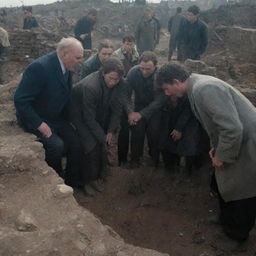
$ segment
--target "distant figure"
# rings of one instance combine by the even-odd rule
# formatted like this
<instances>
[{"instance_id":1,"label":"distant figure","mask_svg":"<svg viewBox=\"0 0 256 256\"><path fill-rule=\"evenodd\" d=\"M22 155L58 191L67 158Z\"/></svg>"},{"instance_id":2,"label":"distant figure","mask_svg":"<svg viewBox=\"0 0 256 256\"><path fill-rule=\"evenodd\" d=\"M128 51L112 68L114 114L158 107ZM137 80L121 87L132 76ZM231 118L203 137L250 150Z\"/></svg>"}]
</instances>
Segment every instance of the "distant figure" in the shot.
<instances>
[{"instance_id":1,"label":"distant figure","mask_svg":"<svg viewBox=\"0 0 256 256\"><path fill-rule=\"evenodd\" d=\"M145 10L142 18L138 24L136 28L135 36L136 40L136 44L139 52L139 54L141 54L145 51L154 51L155 47L159 40L158 26L159 26L157 22L153 17L153 10L149 8L146 8Z\"/></svg>"},{"instance_id":2,"label":"distant figure","mask_svg":"<svg viewBox=\"0 0 256 256\"><path fill-rule=\"evenodd\" d=\"M92 56L88 59L82 64L81 79L96 71L98 71L104 62L109 58L110 58L114 50L114 46L112 42L112 41L106 39L102 41L101 41L98 46L98 53Z\"/></svg>"},{"instance_id":3,"label":"distant figure","mask_svg":"<svg viewBox=\"0 0 256 256\"><path fill-rule=\"evenodd\" d=\"M35 17L33 16L32 15L32 7L30 6L26 6L28 7L24 7L23 10L24 14L24 18L23 29L30 29L34 28L39 27L38 23Z\"/></svg>"},{"instance_id":4,"label":"distant figure","mask_svg":"<svg viewBox=\"0 0 256 256\"><path fill-rule=\"evenodd\" d=\"M135 38L131 35L127 35L123 37L123 45L113 53L113 57L115 57L122 61L124 68L124 76L126 77L127 74L132 67L138 64L139 60L139 55L136 49L135 44ZM128 119L126 111L124 109L123 114L121 120L121 129L119 133L118 140L118 158L119 166L124 167L128 166L127 165L128 160L127 160L129 148L130 127L128 123Z\"/></svg>"},{"instance_id":5,"label":"distant figure","mask_svg":"<svg viewBox=\"0 0 256 256\"><path fill-rule=\"evenodd\" d=\"M14 96L14 100L18 122L26 132L33 133L43 145L45 150L45 161L62 177L64 177L62 162L62 157L65 151L67 158L65 174L65 183L71 186L78 186L80 181L79 177L82 157L80 143L75 131L69 121L68 108L70 101L72 82L72 72L76 66L82 63L84 50L79 40L73 38L64 38L58 43L56 51L52 52L33 61L25 70Z\"/></svg>"},{"instance_id":6,"label":"distant figure","mask_svg":"<svg viewBox=\"0 0 256 256\"><path fill-rule=\"evenodd\" d=\"M208 28L206 24L198 18L200 11L199 7L195 5L188 7L186 19L181 23L178 38L178 55L177 59L182 62L188 59L199 60L201 55L205 52L208 44Z\"/></svg>"},{"instance_id":7,"label":"distant figure","mask_svg":"<svg viewBox=\"0 0 256 256\"><path fill-rule=\"evenodd\" d=\"M85 50L86 49L92 49L92 44L91 33L96 22L97 18L97 10L93 8L92 8L88 11L87 15L78 20L75 26L74 30L75 38L77 38L82 44Z\"/></svg>"},{"instance_id":8,"label":"distant figure","mask_svg":"<svg viewBox=\"0 0 256 256\"><path fill-rule=\"evenodd\" d=\"M8 60L7 59L7 47L11 46L10 45L8 33L6 30L1 27L0 28L0 61Z\"/></svg>"},{"instance_id":9,"label":"distant figure","mask_svg":"<svg viewBox=\"0 0 256 256\"><path fill-rule=\"evenodd\" d=\"M170 34L169 46L168 61L170 61L172 57L173 53L177 47L177 39L181 22L183 21L184 23L185 17L180 13L182 12L182 8L181 7L177 7L176 12L176 14L169 19L168 24L168 30Z\"/></svg>"},{"instance_id":10,"label":"distant figure","mask_svg":"<svg viewBox=\"0 0 256 256\"><path fill-rule=\"evenodd\" d=\"M133 66L138 64L139 59L139 55L135 46L135 38L131 35L125 35L123 38L122 42L122 46L120 48L113 52L113 57L115 57L121 60L124 66L124 76L126 76L128 72Z\"/></svg>"}]
</instances>

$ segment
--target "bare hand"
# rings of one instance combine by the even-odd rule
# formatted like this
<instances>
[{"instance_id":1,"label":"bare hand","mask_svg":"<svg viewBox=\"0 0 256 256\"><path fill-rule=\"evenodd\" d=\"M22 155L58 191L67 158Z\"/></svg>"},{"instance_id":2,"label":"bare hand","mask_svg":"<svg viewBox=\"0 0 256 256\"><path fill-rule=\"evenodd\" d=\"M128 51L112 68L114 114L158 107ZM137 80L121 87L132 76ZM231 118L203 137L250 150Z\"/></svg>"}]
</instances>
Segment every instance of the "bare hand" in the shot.
<instances>
[{"instance_id":1,"label":"bare hand","mask_svg":"<svg viewBox=\"0 0 256 256\"><path fill-rule=\"evenodd\" d=\"M52 134L52 132L49 126L44 122L42 122L40 126L37 128L44 137L49 138Z\"/></svg>"},{"instance_id":2,"label":"bare hand","mask_svg":"<svg viewBox=\"0 0 256 256\"><path fill-rule=\"evenodd\" d=\"M80 37L81 39L85 39L86 38L88 34L81 34Z\"/></svg>"},{"instance_id":3,"label":"bare hand","mask_svg":"<svg viewBox=\"0 0 256 256\"><path fill-rule=\"evenodd\" d=\"M106 136L106 143L107 145L111 145L112 141L113 135L112 133L108 133Z\"/></svg>"},{"instance_id":4,"label":"bare hand","mask_svg":"<svg viewBox=\"0 0 256 256\"><path fill-rule=\"evenodd\" d=\"M138 112L132 112L128 114L128 121L130 125L136 125L138 121L142 118L142 115Z\"/></svg>"},{"instance_id":5,"label":"bare hand","mask_svg":"<svg viewBox=\"0 0 256 256\"><path fill-rule=\"evenodd\" d=\"M174 129L171 133L170 135L173 140L176 141L181 139L182 135L182 133Z\"/></svg>"},{"instance_id":6,"label":"bare hand","mask_svg":"<svg viewBox=\"0 0 256 256\"><path fill-rule=\"evenodd\" d=\"M212 166L217 167L215 168L223 169L224 165L223 162L218 159L215 155L215 149L213 148L209 151L209 155L210 157L212 162Z\"/></svg>"}]
</instances>

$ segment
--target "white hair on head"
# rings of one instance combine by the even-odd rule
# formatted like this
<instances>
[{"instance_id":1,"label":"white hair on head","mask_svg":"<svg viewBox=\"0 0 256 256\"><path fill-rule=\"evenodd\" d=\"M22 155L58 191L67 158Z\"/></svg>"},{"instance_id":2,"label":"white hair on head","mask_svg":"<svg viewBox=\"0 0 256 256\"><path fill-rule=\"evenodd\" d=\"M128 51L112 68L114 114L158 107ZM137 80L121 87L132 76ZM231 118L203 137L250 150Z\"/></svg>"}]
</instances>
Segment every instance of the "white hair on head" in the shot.
<instances>
[{"instance_id":1,"label":"white hair on head","mask_svg":"<svg viewBox=\"0 0 256 256\"><path fill-rule=\"evenodd\" d=\"M69 50L75 46L79 46L78 45L82 47L83 49L81 42L75 38L73 37L70 37L66 38L62 38L58 44L57 45L57 49L56 47L57 52L62 52L68 50Z\"/></svg>"}]
</instances>

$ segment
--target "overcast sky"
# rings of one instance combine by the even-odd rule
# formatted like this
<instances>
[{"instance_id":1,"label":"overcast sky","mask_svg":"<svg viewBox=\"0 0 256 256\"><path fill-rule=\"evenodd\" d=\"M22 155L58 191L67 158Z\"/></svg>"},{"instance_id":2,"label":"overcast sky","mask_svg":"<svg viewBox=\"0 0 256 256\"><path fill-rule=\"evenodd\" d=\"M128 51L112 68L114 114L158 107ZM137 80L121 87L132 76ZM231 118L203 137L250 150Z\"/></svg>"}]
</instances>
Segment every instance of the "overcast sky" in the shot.
<instances>
[{"instance_id":1,"label":"overcast sky","mask_svg":"<svg viewBox=\"0 0 256 256\"><path fill-rule=\"evenodd\" d=\"M0 7L12 7L26 5L32 5L43 4L47 4L52 3L57 1L55 0L0 0ZM149 2L160 2L160 0L149 0ZM118 2L118 0L111 0L114 2Z\"/></svg>"}]
</instances>

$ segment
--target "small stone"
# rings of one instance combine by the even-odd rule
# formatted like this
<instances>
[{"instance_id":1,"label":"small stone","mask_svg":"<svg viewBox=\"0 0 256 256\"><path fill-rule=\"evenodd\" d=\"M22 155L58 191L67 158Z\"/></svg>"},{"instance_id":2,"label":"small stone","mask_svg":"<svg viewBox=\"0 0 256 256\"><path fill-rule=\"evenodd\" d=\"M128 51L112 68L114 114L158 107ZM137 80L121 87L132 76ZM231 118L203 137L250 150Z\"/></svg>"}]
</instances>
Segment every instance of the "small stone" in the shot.
<instances>
[{"instance_id":1,"label":"small stone","mask_svg":"<svg viewBox=\"0 0 256 256\"><path fill-rule=\"evenodd\" d=\"M34 218L28 213L23 210L22 209L15 223L15 226L18 231L25 232L33 232L33 231L37 230L36 222Z\"/></svg>"},{"instance_id":2,"label":"small stone","mask_svg":"<svg viewBox=\"0 0 256 256\"><path fill-rule=\"evenodd\" d=\"M62 198L67 197L71 195L73 195L73 191L72 187L68 186L64 184L59 184L54 192L53 191L54 196Z\"/></svg>"}]
</instances>

